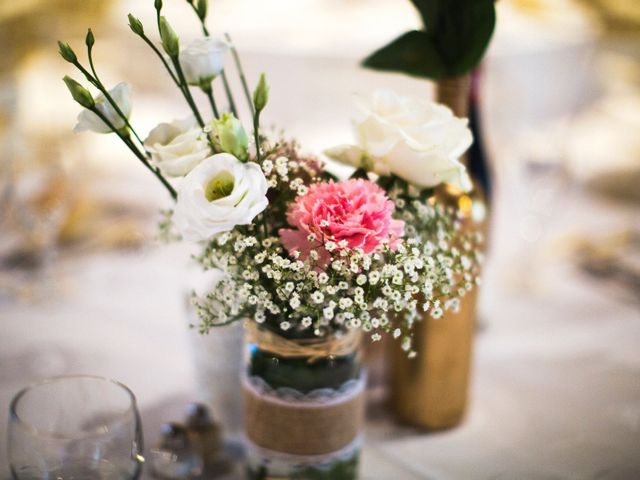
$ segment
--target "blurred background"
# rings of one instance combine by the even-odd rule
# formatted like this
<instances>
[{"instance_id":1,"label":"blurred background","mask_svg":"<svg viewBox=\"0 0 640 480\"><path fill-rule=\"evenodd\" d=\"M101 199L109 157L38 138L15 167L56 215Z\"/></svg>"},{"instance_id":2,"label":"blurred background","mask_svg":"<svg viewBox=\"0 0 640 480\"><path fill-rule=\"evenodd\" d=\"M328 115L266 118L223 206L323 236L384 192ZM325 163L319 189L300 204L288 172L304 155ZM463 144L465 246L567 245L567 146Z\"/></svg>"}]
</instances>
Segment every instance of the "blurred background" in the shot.
<instances>
[{"instance_id":1,"label":"blurred background","mask_svg":"<svg viewBox=\"0 0 640 480\"><path fill-rule=\"evenodd\" d=\"M636 0L500 0L496 33L483 65L480 98L483 139L494 180L488 260L483 282L471 409L465 424L455 431L430 437L410 435L395 436L381 426L371 426L374 442L365 453L365 478L640 478L640 114L640 3ZM72 133L79 107L71 100L60 78L75 71L58 56L56 40L63 39L81 53L87 26L96 33L95 65L108 87L125 80L133 85L133 124L143 135L159 122L184 117L189 111L160 65L126 24L129 11L148 25L155 23L152 0L0 0L0 348L0 465L4 465L5 416L11 396L22 386L43 376L86 372L118 378L137 392L150 441L170 407L193 397L197 382L183 299L193 279L186 245L162 245L155 237L160 209L171 207L165 192L114 136ZM212 0L208 26L214 34L230 33L240 51L250 85L265 71L272 89L264 120L298 139L306 150L316 152L351 139L352 94L389 86L404 94L430 97L433 87L425 80L366 71L358 64L368 53L419 23L411 3L391 0ZM167 0L165 13L185 43L201 34L197 20L184 1Z\"/></svg>"}]
</instances>

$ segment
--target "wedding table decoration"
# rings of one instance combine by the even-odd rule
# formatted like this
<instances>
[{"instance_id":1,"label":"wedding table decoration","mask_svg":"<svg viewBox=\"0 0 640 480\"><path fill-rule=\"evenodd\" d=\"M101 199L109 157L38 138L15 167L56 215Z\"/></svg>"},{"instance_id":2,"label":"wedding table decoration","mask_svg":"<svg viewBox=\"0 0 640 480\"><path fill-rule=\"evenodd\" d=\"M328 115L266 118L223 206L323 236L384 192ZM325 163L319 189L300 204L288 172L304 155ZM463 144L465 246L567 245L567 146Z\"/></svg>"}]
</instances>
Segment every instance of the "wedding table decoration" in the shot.
<instances>
[{"instance_id":1,"label":"wedding table decoration","mask_svg":"<svg viewBox=\"0 0 640 480\"><path fill-rule=\"evenodd\" d=\"M444 2L437 0L411 0L421 18L423 28L407 32L370 55L363 62L364 66L375 70L398 72L435 81L436 101L448 106L459 118L470 116L478 123L477 104L469 105L472 94L472 79L477 84L479 73L471 74L482 59L491 39L496 22L494 0L459 0ZM467 408L474 331L477 324L476 306L477 290L465 297L459 310L446 312L444 322L436 321L427 312L421 322L415 322L413 334L419 355L414 359L410 359L396 348L391 357L391 405L395 414L402 422L431 430L438 430L454 427L462 421ZM439 198L443 203L452 205L459 210L464 229L468 232L486 233L487 229L488 167L477 137L475 148L461 159L469 169L473 188L460 189L452 188L441 189Z\"/></svg>"},{"instance_id":2,"label":"wedding table decoration","mask_svg":"<svg viewBox=\"0 0 640 480\"><path fill-rule=\"evenodd\" d=\"M423 314L440 319L447 310L455 311L476 282L480 258L478 236L462 229L458 208L441 203L435 187L446 183L467 192L472 186L460 157L473 142L465 120L459 119L445 106L384 91L358 98L364 117L356 123L356 142L327 149L326 156L355 167L351 177L339 180L320 157L306 153L296 141L264 131L259 120L269 100L269 87L263 73L251 95L237 52L229 36L211 37L205 23L208 11L207 0L187 1L200 20L204 36L185 48L162 11L162 1L155 0L160 48L137 18L129 14L130 29L147 44L165 68L191 111L187 118L158 124L143 141L131 123L131 88L124 82L109 90L100 80L91 55L96 40L90 29L86 37L88 70L68 44L60 43L61 56L76 67L99 93L97 97L70 76L64 79L73 97L83 107L75 130L114 133L163 186L174 203L164 210L160 230L163 239L191 241L199 251L194 257L204 270L215 272L219 279L208 292L191 297L199 318L198 332L215 335L213 329L244 321L246 336L246 367L242 374L248 478L355 479L362 436L366 372L361 363L361 341L378 342L384 332L396 339L407 357L416 357L412 336L413 325ZM250 114L249 129L244 127L224 61L230 52ZM209 115L203 112L194 95L197 88L208 102ZM220 103L212 84L222 82L226 98Z\"/></svg>"}]
</instances>

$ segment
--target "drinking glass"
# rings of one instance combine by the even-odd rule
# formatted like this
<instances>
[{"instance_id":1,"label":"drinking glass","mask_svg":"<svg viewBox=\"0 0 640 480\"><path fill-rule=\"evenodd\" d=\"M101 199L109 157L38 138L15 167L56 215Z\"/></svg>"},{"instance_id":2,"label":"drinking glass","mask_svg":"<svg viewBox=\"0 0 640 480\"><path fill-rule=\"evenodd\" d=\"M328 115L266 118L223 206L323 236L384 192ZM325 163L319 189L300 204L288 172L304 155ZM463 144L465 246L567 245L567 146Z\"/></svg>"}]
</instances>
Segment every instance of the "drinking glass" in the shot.
<instances>
[{"instance_id":1,"label":"drinking glass","mask_svg":"<svg viewBox=\"0 0 640 480\"><path fill-rule=\"evenodd\" d=\"M65 376L48 379L25 388L16 395L11 403L8 436L8 450L12 476L18 480L134 480L139 478L144 460L142 456L143 444L141 425L135 397L129 388L118 382L95 376Z\"/></svg>"}]
</instances>

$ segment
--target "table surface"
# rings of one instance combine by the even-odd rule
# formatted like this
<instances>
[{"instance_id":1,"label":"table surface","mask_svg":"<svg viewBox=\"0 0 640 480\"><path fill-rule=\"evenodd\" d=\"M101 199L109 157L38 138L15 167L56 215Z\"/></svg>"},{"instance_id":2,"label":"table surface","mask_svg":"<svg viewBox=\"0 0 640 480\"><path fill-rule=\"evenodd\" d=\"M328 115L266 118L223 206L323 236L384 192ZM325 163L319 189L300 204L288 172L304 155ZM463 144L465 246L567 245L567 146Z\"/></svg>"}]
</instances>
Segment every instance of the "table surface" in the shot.
<instances>
[{"instance_id":1,"label":"table surface","mask_svg":"<svg viewBox=\"0 0 640 480\"><path fill-rule=\"evenodd\" d=\"M489 255L480 302L482 329L476 337L470 408L463 425L451 431L430 435L394 427L386 418L369 423L361 473L364 479L516 479L640 479L640 316L638 306L623 293L582 276L563 247L567 236L597 234L640 225L637 210L598 200L570 182L554 189L550 202L539 216L544 231L534 239L521 236L520 219L528 214L521 187L510 182L524 179L507 168L499 171ZM196 386L182 299L189 282L188 249L185 245L160 245L151 243L139 251L90 254L61 253L57 261L36 279L29 299L4 300L0 304L0 411L6 412L12 395L24 385L44 376L83 372L117 378L132 388L138 397L148 443L153 443L161 422L176 419L185 403L195 397ZM274 87L270 114L312 149L344 141L348 134L348 93L365 87L390 86L415 94L427 91L422 83L396 76L383 76L357 70L353 61L326 58L304 59L288 56L248 56L247 71L254 77L260 64L268 64L274 86L296 79L291 89ZM140 170L131 171L130 177L121 179L121 188L149 205L164 201L163 193ZM0 472L6 474L6 414L0 416ZM502 140L493 140L496 163L503 167L510 152L496 147ZM332 84L323 81L326 72L332 72Z\"/></svg>"}]
</instances>

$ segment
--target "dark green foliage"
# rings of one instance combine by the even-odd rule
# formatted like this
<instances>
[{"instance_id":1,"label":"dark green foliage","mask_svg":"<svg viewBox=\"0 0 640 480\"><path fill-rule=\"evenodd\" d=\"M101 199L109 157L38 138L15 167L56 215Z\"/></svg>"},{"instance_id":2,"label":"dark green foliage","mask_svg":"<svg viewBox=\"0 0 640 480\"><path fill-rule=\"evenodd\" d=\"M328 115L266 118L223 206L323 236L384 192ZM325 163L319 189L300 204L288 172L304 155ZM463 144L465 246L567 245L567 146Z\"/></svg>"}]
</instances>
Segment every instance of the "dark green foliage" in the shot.
<instances>
[{"instance_id":1,"label":"dark green foliage","mask_svg":"<svg viewBox=\"0 0 640 480\"><path fill-rule=\"evenodd\" d=\"M259 376L273 388L292 388L302 393L308 393L314 390L324 388L339 389L345 382L358 378L360 371L360 365L356 354L338 357L324 358L309 362L307 358L288 358L280 357L255 347L250 351L249 376Z\"/></svg>"},{"instance_id":2,"label":"dark green foliage","mask_svg":"<svg viewBox=\"0 0 640 480\"><path fill-rule=\"evenodd\" d=\"M491 38L495 25L495 11L494 0L411 0L420 14L424 26L423 30L416 30L407 32L375 52L363 61L363 65L373 69L400 72L419 77L437 79L465 74L475 68L482 58Z\"/></svg>"}]
</instances>

